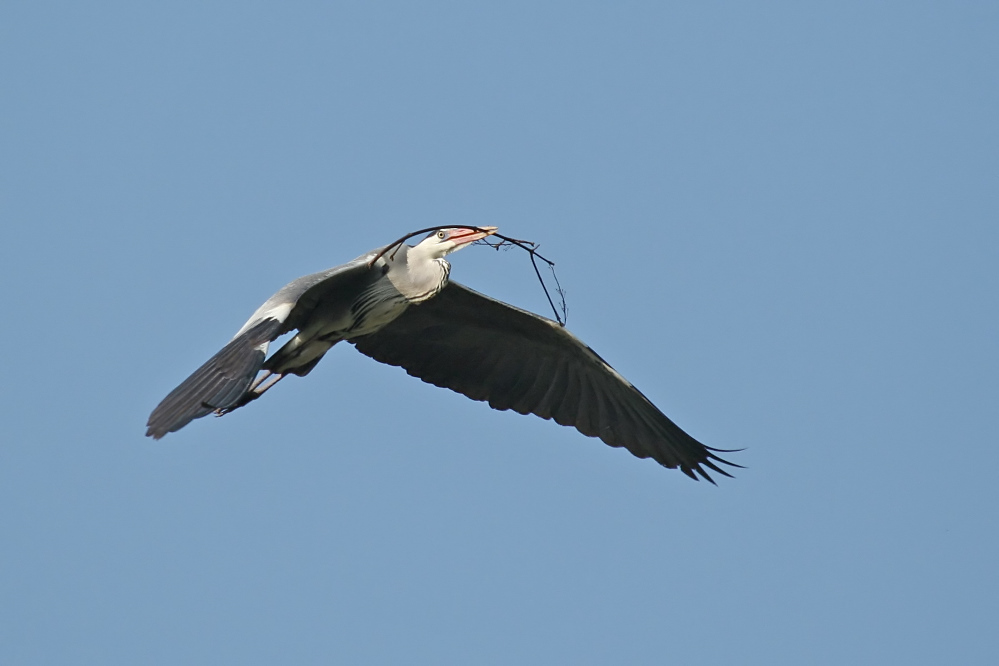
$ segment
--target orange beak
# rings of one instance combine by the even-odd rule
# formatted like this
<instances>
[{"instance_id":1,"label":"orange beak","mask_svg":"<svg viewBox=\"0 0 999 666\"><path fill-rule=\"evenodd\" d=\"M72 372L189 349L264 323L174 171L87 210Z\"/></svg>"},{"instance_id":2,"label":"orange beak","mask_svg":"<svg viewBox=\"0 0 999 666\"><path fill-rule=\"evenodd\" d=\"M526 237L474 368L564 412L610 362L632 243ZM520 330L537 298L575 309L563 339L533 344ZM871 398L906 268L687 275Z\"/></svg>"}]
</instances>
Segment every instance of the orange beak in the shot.
<instances>
[{"instance_id":1,"label":"orange beak","mask_svg":"<svg viewBox=\"0 0 999 666\"><path fill-rule=\"evenodd\" d=\"M458 228L449 230L449 235L448 239L460 246L482 239L495 233L499 227L491 226L484 226L477 229L472 229Z\"/></svg>"}]
</instances>

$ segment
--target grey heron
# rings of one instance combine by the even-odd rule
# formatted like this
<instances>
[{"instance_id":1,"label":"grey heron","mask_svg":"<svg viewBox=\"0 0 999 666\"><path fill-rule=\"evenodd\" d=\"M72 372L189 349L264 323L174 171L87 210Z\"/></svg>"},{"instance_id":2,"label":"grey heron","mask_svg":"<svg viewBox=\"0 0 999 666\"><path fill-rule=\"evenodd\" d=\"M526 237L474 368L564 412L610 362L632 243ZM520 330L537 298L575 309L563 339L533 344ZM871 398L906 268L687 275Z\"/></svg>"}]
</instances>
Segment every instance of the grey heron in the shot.
<instances>
[{"instance_id":1,"label":"grey heron","mask_svg":"<svg viewBox=\"0 0 999 666\"><path fill-rule=\"evenodd\" d=\"M146 435L158 439L207 414L226 414L256 399L289 374L306 376L333 345L344 340L374 360L400 367L425 382L456 391L493 408L540 416L627 450L639 458L651 458L667 468L678 468L692 478L712 480L705 468L729 477L719 463L739 467L715 455L723 450L707 447L682 430L595 352L558 323L491 298L449 280L450 265L445 256L497 232L495 227L437 229L414 246L402 244L391 252L381 247L342 265L292 281L262 304L224 347L167 396L150 415ZM285 333L298 332L268 358L269 344Z\"/></svg>"}]
</instances>

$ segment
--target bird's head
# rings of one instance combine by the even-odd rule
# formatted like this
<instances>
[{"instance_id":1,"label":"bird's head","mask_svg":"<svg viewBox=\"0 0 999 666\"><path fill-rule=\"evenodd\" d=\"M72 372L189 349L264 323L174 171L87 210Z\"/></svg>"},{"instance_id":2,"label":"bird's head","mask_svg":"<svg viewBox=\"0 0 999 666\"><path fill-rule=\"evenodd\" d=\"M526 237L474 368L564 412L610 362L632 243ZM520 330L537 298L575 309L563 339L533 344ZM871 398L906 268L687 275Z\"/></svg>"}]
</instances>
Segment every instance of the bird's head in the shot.
<instances>
[{"instance_id":1,"label":"bird's head","mask_svg":"<svg viewBox=\"0 0 999 666\"><path fill-rule=\"evenodd\" d=\"M425 239L415 246L432 259L439 259L470 244L475 241L482 239L496 232L499 227L483 226L476 229L466 228L445 228L430 233Z\"/></svg>"}]
</instances>

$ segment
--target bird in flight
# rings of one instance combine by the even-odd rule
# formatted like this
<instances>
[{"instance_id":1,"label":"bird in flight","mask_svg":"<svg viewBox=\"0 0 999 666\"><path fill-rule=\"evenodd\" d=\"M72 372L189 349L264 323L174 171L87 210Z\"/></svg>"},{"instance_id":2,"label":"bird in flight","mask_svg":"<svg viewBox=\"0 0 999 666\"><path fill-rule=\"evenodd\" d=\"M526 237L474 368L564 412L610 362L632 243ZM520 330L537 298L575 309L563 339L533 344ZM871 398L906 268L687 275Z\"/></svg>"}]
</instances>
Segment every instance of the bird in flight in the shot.
<instances>
[{"instance_id":1,"label":"bird in flight","mask_svg":"<svg viewBox=\"0 0 999 666\"><path fill-rule=\"evenodd\" d=\"M617 447L623 447L639 458L651 458L667 468L677 468L692 478L713 481L707 469L731 477L719 464L740 467L715 455L723 450L707 447L682 430L602 358L560 324L486 296L448 279L451 267L445 256L497 232L497 227L438 228L414 246L381 247L340 266L291 281L259 307L228 344L163 399L149 417L146 434L157 440L208 414L224 415L258 398L288 374L306 376L332 346L343 340L377 361L402 368L422 381L452 390L497 409L541 416ZM290 332L297 332L273 354L266 356L271 342Z\"/></svg>"}]
</instances>

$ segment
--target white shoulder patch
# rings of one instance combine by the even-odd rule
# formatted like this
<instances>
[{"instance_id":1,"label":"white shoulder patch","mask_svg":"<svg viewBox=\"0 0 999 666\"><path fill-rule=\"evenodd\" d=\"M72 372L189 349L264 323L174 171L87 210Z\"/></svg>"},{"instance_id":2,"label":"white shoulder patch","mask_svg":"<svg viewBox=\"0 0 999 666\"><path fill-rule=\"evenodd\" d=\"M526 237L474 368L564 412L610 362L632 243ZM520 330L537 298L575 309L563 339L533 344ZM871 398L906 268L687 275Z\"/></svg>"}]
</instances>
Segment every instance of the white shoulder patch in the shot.
<instances>
[{"instance_id":1,"label":"white shoulder patch","mask_svg":"<svg viewBox=\"0 0 999 666\"><path fill-rule=\"evenodd\" d=\"M295 303L284 303L272 304L266 303L257 310L247 321L234 336L234 338L240 335L257 323L266 319L273 319L281 322L285 322Z\"/></svg>"}]
</instances>

